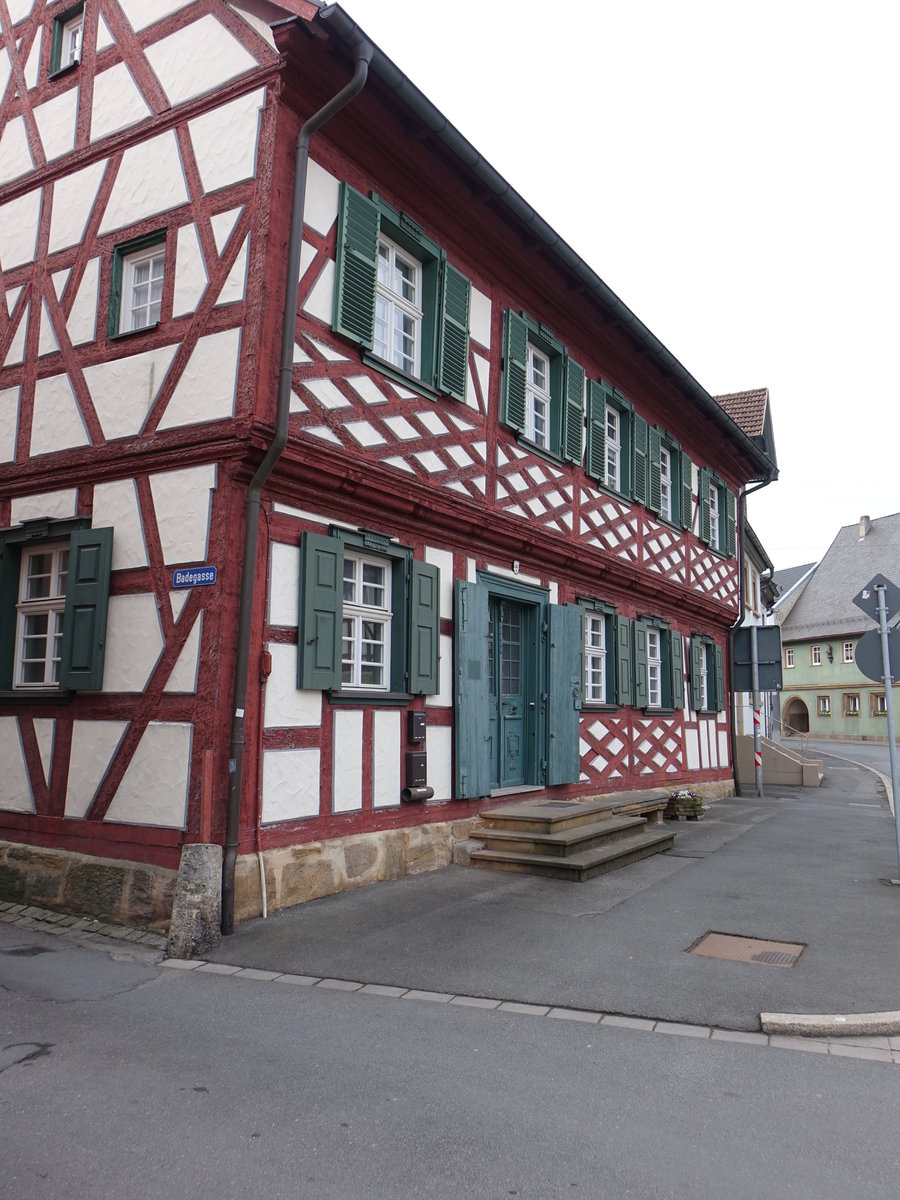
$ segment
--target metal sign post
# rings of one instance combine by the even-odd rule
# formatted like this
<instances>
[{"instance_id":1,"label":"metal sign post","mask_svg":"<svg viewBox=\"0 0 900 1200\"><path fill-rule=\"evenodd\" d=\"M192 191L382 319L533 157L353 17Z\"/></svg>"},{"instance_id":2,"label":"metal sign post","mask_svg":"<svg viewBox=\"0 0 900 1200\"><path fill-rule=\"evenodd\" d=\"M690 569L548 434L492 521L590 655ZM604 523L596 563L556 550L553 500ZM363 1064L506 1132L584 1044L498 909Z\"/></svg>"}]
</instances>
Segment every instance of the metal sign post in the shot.
<instances>
[{"instance_id":1,"label":"metal sign post","mask_svg":"<svg viewBox=\"0 0 900 1200\"><path fill-rule=\"evenodd\" d=\"M892 689L893 685L887 619L887 588L885 583L878 582L875 588L877 594L879 627L881 639L886 708L893 803L898 856L898 869L900 869L900 779L898 769Z\"/></svg>"},{"instance_id":2,"label":"metal sign post","mask_svg":"<svg viewBox=\"0 0 900 1200\"><path fill-rule=\"evenodd\" d=\"M758 628L754 624L750 629L752 686L753 722L755 777L756 788L758 797L764 797L763 776L763 766L761 740L760 688L758 642Z\"/></svg>"}]
</instances>

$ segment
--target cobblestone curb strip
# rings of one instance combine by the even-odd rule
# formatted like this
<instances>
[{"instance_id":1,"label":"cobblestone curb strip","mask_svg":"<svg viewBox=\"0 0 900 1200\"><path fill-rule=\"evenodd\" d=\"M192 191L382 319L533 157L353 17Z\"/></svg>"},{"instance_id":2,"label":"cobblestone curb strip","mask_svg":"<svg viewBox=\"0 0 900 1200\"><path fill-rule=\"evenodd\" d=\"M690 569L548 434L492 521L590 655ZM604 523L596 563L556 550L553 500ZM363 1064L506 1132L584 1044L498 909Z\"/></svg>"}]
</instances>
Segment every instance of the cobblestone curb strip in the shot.
<instances>
[{"instance_id":1,"label":"cobblestone curb strip","mask_svg":"<svg viewBox=\"0 0 900 1200\"><path fill-rule=\"evenodd\" d=\"M37 929L45 933L67 936L70 940L90 937L90 944L99 944L107 948L115 941L138 945L142 947L161 952L166 949L167 941L165 936L136 927L112 923L100 918L70 915L33 906L0 901L0 922L22 928Z\"/></svg>"},{"instance_id":2,"label":"cobblestone curb strip","mask_svg":"<svg viewBox=\"0 0 900 1200\"><path fill-rule=\"evenodd\" d=\"M456 995L362 982L273 972L206 962L202 960L165 959L160 965L176 971L193 972L261 982L267 982L407 1000L478 1008L533 1017L548 1018L644 1032L795 1050L875 1061L900 1064L900 1036L834 1037L784 1036L777 1034L747 1032L580 1010L576 1010L478 997Z\"/></svg>"}]
</instances>

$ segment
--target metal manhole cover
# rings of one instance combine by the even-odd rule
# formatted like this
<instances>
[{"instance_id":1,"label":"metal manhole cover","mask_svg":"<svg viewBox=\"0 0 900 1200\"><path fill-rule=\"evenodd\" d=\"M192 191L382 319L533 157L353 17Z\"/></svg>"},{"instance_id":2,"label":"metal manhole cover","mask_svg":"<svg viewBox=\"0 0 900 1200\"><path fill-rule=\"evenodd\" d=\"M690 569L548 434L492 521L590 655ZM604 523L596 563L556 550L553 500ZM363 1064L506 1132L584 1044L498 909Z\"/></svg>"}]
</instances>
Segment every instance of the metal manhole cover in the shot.
<instances>
[{"instance_id":1,"label":"metal manhole cover","mask_svg":"<svg viewBox=\"0 0 900 1200\"><path fill-rule=\"evenodd\" d=\"M689 952L703 956L740 962L786 967L793 967L805 948L804 944L780 942L737 935L709 932L690 948Z\"/></svg>"}]
</instances>

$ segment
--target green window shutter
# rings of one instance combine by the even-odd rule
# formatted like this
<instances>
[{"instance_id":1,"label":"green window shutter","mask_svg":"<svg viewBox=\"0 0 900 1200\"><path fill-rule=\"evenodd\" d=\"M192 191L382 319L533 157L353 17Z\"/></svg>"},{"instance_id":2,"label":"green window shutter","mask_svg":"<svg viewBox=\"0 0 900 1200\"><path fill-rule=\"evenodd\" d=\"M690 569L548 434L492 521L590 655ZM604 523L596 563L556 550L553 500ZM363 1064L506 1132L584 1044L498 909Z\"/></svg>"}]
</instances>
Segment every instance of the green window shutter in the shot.
<instances>
[{"instance_id":1,"label":"green window shutter","mask_svg":"<svg viewBox=\"0 0 900 1200\"><path fill-rule=\"evenodd\" d=\"M576 464L581 464L583 453L584 403L584 393L585 373L583 367L567 356L565 360L565 388L562 445L562 457Z\"/></svg>"},{"instance_id":2,"label":"green window shutter","mask_svg":"<svg viewBox=\"0 0 900 1200\"><path fill-rule=\"evenodd\" d=\"M298 688L312 690L338 688L341 682L341 645L343 590L343 543L335 538L304 532L301 540L300 623L298 638Z\"/></svg>"},{"instance_id":3,"label":"green window shutter","mask_svg":"<svg viewBox=\"0 0 900 1200\"><path fill-rule=\"evenodd\" d=\"M454 738L455 760L455 798L469 799L489 795L491 770L488 716L491 701L488 651L490 635L489 614L489 588L457 579L455 594L454 668L456 689Z\"/></svg>"},{"instance_id":4,"label":"green window shutter","mask_svg":"<svg viewBox=\"0 0 900 1200\"><path fill-rule=\"evenodd\" d=\"M658 430L652 427L648 431L649 450L648 455L648 492L647 499L648 507L654 512L659 513L661 506L661 482L660 459L661 437Z\"/></svg>"},{"instance_id":5,"label":"green window shutter","mask_svg":"<svg viewBox=\"0 0 900 1200\"><path fill-rule=\"evenodd\" d=\"M721 645L716 644L714 648L715 656L715 687L716 691L715 700L715 707L716 711L723 711L726 707L726 698L724 678L724 665L723 650Z\"/></svg>"},{"instance_id":6,"label":"green window shutter","mask_svg":"<svg viewBox=\"0 0 900 1200\"><path fill-rule=\"evenodd\" d=\"M342 186L337 249L337 275L333 326L334 330L369 349L373 347L378 248L380 227L380 215L376 205L344 182Z\"/></svg>"},{"instance_id":7,"label":"green window shutter","mask_svg":"<svg viewBox=\"0 0 900 1200\"><path fill-rule=\"evenodd\" d=\"M676 710L684 708L684 671L683 638L681 633L672 630L670 638L671 650L671 672L672 686L671 707Z\"/></svg>"},{"instance_id":8,"label":"green window shutter","mask_svg":"<svg viewBox=\"0 0 900 1200\"><path fill-rule=\"evenodd\" d=\"M711 515L709 498L710 474L707 468L700 468L698 489L699 493L699 536L702 541L709 544L711 537Z\"/></svg>"},{"instance_id":9,"label":"green window shutter","mask_svg":"<svg viewBox=\"0 0 900 1200\"><path fill-rule=\"evenodd\" d=\"M19 547L0 541L0 690L10 690L13 685L13 674L15 650L16 621L16 607L18 599L21 556Z\"/></svg>"},{"instance_id":10,"label":"green window shutter","mask_svg":"<svg viewBox=\"0 0 900 1200\"><path fill-rule=\"evenodd\" d=\"M435 694L439 689L439 675L438 671L439 653L440 603L439 571L437 567L414 559L411 564L410 581L410 653L408 690L415 694Z\"/></svg>"},{"instance_id":11,"label":"green window shutter","mask_svg":"<svg viewBox=\"0 0 900 1200\"><path fill-rule=\"evenodd\" d=\"M634 703L632 661L632 623L629 618L622 616L614 617L616 636L616 667L617 683L616 700L620 706L630 706Z\"/></svg>"},{"instance_id":12,"label":"green window shutter","mask_svg":"<svg viewBox=\"0 0 900 1200\"><path fill-rule=\"evenodd\" d=\"M699 635L692 634L690 640L690 657L691 663L690 686L690 707L695 712L700 712L702 708L702 667L701 663L702 641Z\"/></svg>"},{"instance_id":13,"label":"green window shutter","mask_svg":"<svg viewBox=\"0 0 900 1200\"><path fill-rule=\"evenodd\" d=\"M68 571L64 617L64 635L60 668L60 687L98 692L102 688L113 537L113 528L75 530L70 537Z\"/></svg>"},{"instance_id":14,"label":"green window shutter","mask_svg":"<svg viewBox=\"0 0 900 1200\"><path fill-rule=\"evenodd\" d=\"M689 531L692 527L692 480L693 466L692 461L686 453L682 452L680 456L680 522L682 529Z\"/></svg>"},{"instance_id":15,"label":"green window shutter","mask_svg":"<svg viewBox=\"0 0 900 1200\"><path fill-rule=\"evenodd\" d=\"M632 496L635 501L646 505L648 498L648 428L646 419L633 412L631 429L633 458Z\"/></svg>"},{"instance_id":16,"label":"green window shutter","mask_svg":"<svg viewBox=\"0 0 900 1200\"><path fill-rule=\"evenodd\" d=\"M728 556L735 557L736 553L736 496L730 489L725 489L725 526L724 547Z\"/></svg>"},{"instance_id":17,"label":"green window shutter","mask_svg":"<svg viewBox=\"0 0 900 1200\"><path fill-rule=\"evenodd\" d=\"M121 302L123 267L123 254L117 249L113 254L111 269L111 277L107 329L107 337L112 338L118 335L121 317Z\"/></svg>"},{"instance_id":18,"label":"green window shutter","mask_svg":"<svg viewBox=\"0 0 900 1200\"><path fill-rule=\"evenodd\" d=\"M469 319L471 284L463 274L444 261L440 310L440 340L437 385L439 389L457 400L465 402L468 365L469 337Z\"/></svg>"},{"instance_id":19,"label":"green window shutter","mask_svg":"<svg viewBox=\"0 0 900 1200\"><path fill-rule=\"evenodd\" d=\"M601 481L605 479L606 458L606 394L601 384L593 380L588 380L586 473L591 477Z\"/></svg>"},{"instance_id":20,"label":"green window shutter","mask_svg":"<svg viewBox=\"0 0 900 1200\"><path fill-rule=\"evenodd\" d=\"M635 707L645 709L649 701L647 671L647 626L643 621L637 620L634 624L634 663Z\"/></svg>"},{"instance_id":21,"label":"green window shutter","mask_svg":"<svg viewBox=\"0 0 900 1200\"><path fill-rule=\"evenodd\" d=\"M549 726L547 782L550 786L578 781L580 772L579 741L579 717L583 694L583 610L577 605L550 605L549 610L549 693L552 698L549 708Z\"/></svg>"},{"instance_id":22,"label":"green window shutter","mask_svg":"<svg viewBox=\"0 0 900 1200\"><path fill-rule=\"evenodd\" d=\"M501 401L501 421L520 432L524 432L526 416L527 334L527 326L524 320L511 310L507 310L504 344L504 364Z\"/></svg>"}]
</instances>

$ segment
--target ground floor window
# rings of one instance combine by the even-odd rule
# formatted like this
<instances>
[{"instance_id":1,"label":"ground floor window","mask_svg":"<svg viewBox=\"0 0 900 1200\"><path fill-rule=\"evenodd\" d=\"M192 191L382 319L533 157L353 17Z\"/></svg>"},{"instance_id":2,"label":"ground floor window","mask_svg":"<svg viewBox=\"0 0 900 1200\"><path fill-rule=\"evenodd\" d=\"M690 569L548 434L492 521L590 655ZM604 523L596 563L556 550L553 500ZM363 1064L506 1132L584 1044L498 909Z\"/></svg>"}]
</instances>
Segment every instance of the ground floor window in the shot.
<instances>
[{"instance_id":1,"label":"ground floor window","mask_svg":"<svg viewBox=\"0 0 900 1200\"><path fill-rule=\"evenodd\" d=\"M844 716L849 717L860 717L860 695L857 693L845 693L843 698L844 700Z\"/></svg>"},{"instance_id":2,"label":"ground floor window","mask_svg":"<svg viewBox=\"0 0 900 1200\"><path fill-rule=\"evenodd\" d=\"M871 699L871 711L872 715L878 717L887 715L886 695L882 694L872 694Z\"/></svg>"},{"instance_id":3,"label":"ground floor window","mask_svg":"<svg viewBox=\"0 0 900 1200\"><path fill-rule=\"evenodd\" d=\"M691 708L697 712L715 712L725 709L724 660L722 648L711 636L693 633L690 642L690 659L691 669L690 692Z\"/></svg>"},{"instance_id":4,"label":"ground floor window","mask_svg":"<svg viewBox=\"0 0 900 1200\"><path fill-rule=\"evenodd\" d=\"M817 715L820 717L830 717L831 713L831 697L828 695L822 695L817 697Z\"/></svg>"},{"instance_id":5,"label":"ground floor window","mask_svg":"<svg viewBox=\"0 0 900 1200\"><path fill-rule=\"evenodd\" d=\"M634 683L635 705L640 708L666 710L681 708L684 703L684 678L683 639L681 634L671 629L668 624L653 617L639 617L634 622Z\"/></svg>"}]
</instances>

